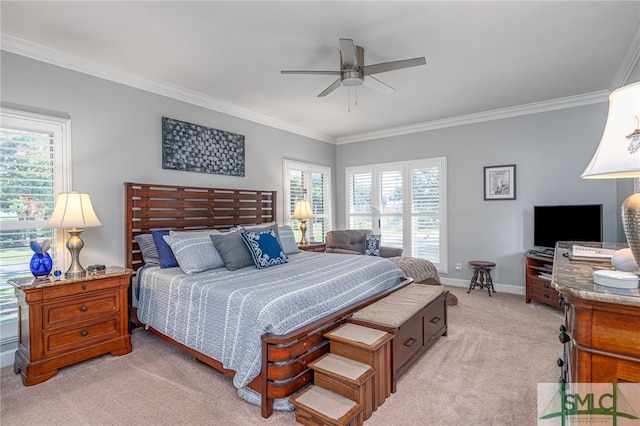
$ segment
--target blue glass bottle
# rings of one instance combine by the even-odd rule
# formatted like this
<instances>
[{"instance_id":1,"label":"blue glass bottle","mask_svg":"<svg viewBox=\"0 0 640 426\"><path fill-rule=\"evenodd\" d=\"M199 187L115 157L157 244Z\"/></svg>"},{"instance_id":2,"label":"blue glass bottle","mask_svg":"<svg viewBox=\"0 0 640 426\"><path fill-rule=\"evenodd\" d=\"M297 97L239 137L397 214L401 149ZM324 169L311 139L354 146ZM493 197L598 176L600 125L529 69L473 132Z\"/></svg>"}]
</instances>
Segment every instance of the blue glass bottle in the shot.
<instances>
[{"instance_id":1,"label":"blue glass bottle","mask_svg":"<svg viewBox=\"0 0 640 426\"><path fill-rule=\"evenodd\" d=\"M43 278L48 276L52 269L53 264L52 259L48 253L34 253L31 259L30 264L30 269L33 275L37 278Z\"/></svg>"}]
</instances>

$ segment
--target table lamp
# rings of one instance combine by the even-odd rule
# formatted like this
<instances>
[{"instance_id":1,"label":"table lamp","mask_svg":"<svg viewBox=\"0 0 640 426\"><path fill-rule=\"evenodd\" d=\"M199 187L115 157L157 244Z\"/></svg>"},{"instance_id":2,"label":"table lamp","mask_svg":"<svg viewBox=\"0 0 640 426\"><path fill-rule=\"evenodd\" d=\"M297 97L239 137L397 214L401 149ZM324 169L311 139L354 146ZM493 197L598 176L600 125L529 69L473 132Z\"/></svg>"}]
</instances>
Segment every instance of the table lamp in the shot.
<instances>
[{"instance_id":1,"label":"table lamp","mask_svg":"<svg viewBox=\"0 0 640 426\"><path fill-rule=\"evenodd\" d=\"M589 165L581 176L582 178L597 179L640 178L640 82L636 82L612 91L609 97L609 110L603 135L596 152ZM640 192L640 188L636 188L636 192L627 198L622 205L622 220L628 245L635 259L636 264L640 265Z\"/></svg>"},{"instance_id":2,"label":"table lamp","mask_svg":"<svg viewBox=\"0 0 640 426\"><path fill-rule=\"evenodd\" d=\"M299 245L307 245L308 243L305 236L307 228L306 220L314 217L309 201L305 200L298 200L295 206L293 215L290 217L293 219L298 219L301 221L299 229L300 229L302 236Z\"/></svg>"},{"instance_id":3,"label":"table lamp","mask_svg":"<svg viewBox=\"0 0 640 426\"><path fill-rule=\"evenodd\" d=\"M66 228L70 236L66 243L66 245L71 255L71 263L65 274L66 279L80 278L86 276L86 271L81 265L79 259L79 254L84 245L80 235L84 228L102 226L100 221L94 211L89 194L72 192L70 193L59 193L54 210L54 211L46 226L48 228Z\"/></svg>"}]
</instances>

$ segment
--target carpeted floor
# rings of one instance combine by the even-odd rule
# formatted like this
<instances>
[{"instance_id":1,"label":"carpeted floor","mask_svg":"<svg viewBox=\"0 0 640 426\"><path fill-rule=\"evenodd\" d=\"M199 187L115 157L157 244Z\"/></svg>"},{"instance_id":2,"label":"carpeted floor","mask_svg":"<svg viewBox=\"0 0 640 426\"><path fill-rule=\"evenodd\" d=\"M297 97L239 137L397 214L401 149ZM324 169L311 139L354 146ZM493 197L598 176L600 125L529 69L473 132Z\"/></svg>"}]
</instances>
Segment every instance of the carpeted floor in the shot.
<instances>
[{"instance_id":1,"label":"carpeted floor","mask_svg":"<svg viewBox=\"0 0 640 426\"><path fill-rule=\"evenodd\" d=\"M404 425L536 425L536 383L556 382L559 376L556 360L563 354L557 337L559 325L564 321L561 312L535 303L525 304L523 296L499 293L490 298L480 289L467 294L466 289L444 286L458 297L459 305L449 307L449 335L440 339L398 382L397 389L365 424L369 426ZM144 330L138 329L132 334L133 352L120 358L107 355L65 368L47 382L26 388L11 367L2 368L0 379L0 422L3 426L18 425L252 425L296 425L294 412L277 412L268 419L262 419L259 408L240 399L228 378L204 365Z\"/></svg>"}]
</instances>

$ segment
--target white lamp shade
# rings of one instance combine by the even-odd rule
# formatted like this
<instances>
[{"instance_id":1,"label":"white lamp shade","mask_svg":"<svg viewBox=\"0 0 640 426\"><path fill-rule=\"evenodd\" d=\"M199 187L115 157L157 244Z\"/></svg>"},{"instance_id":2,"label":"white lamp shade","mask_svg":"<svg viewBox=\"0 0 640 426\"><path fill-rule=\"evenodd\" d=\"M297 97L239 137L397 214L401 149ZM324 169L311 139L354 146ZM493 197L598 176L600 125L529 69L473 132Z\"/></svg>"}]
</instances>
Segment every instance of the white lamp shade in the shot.
<instances>
[{"instance_id":1,"label":"white lamp shade","mask_svg":"<svg viewBox=\"0 0 640 426\"><path fill-rule=\"evenodd\" d=\"M72 192L73 193L59 193L54 211L46 226L48 228L84 228L102 226L102 224L98 218L93 208L89 194Z\"/></svg>"},{"instance_id":2,"label":"white lamp shade","mask_svg":"<svg viewBox=\"0 0 640 426\"><path fill-rule=\"evenodd\" d=\"M306 219L313 218L314 215L309 202L306 200L300 200L296 202L296 203L293 215L290 217L293 219Z\"/></svg>"},{"instance_id":3,"label":"white lamp shade","mask_svg":"<svg viewBox=\"0 0 640 426\"><path fill-rule=\"evenodd\" d=\"M631 178L640 177L640 81L617 89L609 95L609 110L604 132L596 153L581 177L602 179L613 178Z\"/></svg>"}]
</instances>

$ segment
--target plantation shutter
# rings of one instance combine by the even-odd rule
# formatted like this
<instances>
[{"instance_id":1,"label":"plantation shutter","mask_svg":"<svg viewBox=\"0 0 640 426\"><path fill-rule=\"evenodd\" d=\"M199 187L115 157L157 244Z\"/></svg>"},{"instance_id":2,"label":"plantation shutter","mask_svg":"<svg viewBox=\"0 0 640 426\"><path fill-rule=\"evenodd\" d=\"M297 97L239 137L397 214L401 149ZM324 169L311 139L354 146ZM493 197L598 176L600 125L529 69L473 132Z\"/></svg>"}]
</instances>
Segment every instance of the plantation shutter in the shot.
<instances>
[{"instance_id":1,"label":"plantation shutter","mask_svg":"<svg viewBox=\"0 0 640 426\"><path fill-rule=\"evenodd\" d=\"M369 229L382 235L382 245L386 246L402 248L404 256L428 259L442 272L447 271L446 206L446 158L439 158L415 160L409 162L376 164L346 168L347 223L350 229Z\"/></svg>"},{"instance_id":2,"label":"plantation shutter","mask_svg":"<svg viewBox=\"0 0 640 426\"><path fill-rule=\"evenodd\" d=\"M347 175L348 195L349 204L348 217L349 229L373 229L373 200L372 196L373 172L355 172Z\"/></svg>"},{"instance_id":3,"label":"plantation shutter","mask_svg":"<svg viewBox=\"0 0 640 426\"><path fill-rule=\"evenodd\" d=\"M401 248L404 246L404 229L403 216L404 208L403 204L404 200L404 195L403 168L395 167L390 169L381 168L378 174L380 187L379 199L380 206L379 211L380 217L379 226L382 237L382 245L387 246Z\"/></svg>"},{"instance_id":4,"label":"plantation shutter","mask_svg":"<svg viewBox=\"0 0 640 426\"><path fill-rule=\"evenodd\" d=\"M283 164L285 183L284 197L285 203L285 223L291 225L297 242L302 238L299 229L300 220L290 218L294 211L296 202L305 199L309 201L315 218L307 220L307 239L312 242L318 242L323 241L326 234L331 228L332 209L331 204L331 169L324 166L284 159Z\"/></svg>"},{"instance_id":5,"label":"plantation shutter","mask_svg":"<svg viewBox=\"0 0 640 426\"><path fill-rule=\"evenodd\" d=\"M414 256L428 259L435 263L440 263L440 221L441 199L441 179L439 167L426 167L422 168L412 168L411 173L411 222L411 240L412 252Z\"/></svg>"}]
</instances>

